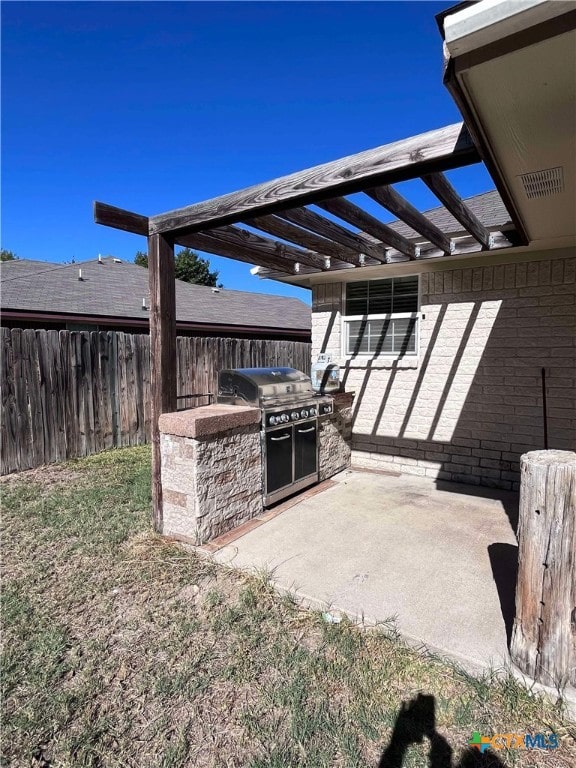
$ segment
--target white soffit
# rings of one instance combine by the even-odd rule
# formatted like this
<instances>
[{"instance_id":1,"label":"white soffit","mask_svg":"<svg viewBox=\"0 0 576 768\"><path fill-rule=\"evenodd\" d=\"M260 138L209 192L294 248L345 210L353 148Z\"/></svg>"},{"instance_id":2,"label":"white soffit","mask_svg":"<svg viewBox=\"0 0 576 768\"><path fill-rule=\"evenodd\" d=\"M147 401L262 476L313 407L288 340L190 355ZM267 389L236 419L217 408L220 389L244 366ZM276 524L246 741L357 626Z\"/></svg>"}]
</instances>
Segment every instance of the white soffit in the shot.
<instances>
[{"instance_id":1,"label":"white soffit","mask_svg":"<svg viewBox=\"0 0 576 768\"><path fill-rule=\"evenodd\" d=\"M511 195L526 226L530 240L557 238L576 235L576 31L571 31L459 71L458 77L468 102L472 107Z\"/></svg>"},{"instance_id":2,"label":"white soffit","mask_svg":"<svg viewBox=\"0 0 576 768\"><path fill-rule=\"evenodd\" d=\"M574 0L482 0L477 3L453 14L446 16L444 20L444 37L449 53L454 57L467 53L566 13L575 8Z\"/></svg>"}]
</instances>

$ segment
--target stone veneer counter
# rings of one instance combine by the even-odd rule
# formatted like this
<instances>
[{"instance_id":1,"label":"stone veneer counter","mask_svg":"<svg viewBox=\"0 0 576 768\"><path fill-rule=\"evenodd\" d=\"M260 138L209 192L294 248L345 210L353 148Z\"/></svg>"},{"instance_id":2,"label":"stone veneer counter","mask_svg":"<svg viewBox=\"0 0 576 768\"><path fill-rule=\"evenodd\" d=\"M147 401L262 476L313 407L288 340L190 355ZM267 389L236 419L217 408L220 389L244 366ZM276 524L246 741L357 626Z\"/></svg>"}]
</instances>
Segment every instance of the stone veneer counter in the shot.
<instances>
[{"instance_id":1,"label":"stone veneer counter","mask_svg":"<svg viewBox=\"0 0 576 768\"><path fill-rule=\"evenodd\" d=\"M341 471L350 467L351 461L351 450L350 445L352 429L352 407L355 393L337 392L332 395L334 406L333 414L319 417L319 481L326 480Z\"/></svg>"},{"instance_id":2,"label":"stone veneer counter","mask_svg":"<svg viewBox=\"0 0 576 768\"><path fill-rule=\"evenodd\" d=\"M159 419L163 500L163 534L200 545L254 517L263 511L260 429L261 412L259 408L239 406L211 405L180 412L163 414Z\"/></svg>"}]
</instances>

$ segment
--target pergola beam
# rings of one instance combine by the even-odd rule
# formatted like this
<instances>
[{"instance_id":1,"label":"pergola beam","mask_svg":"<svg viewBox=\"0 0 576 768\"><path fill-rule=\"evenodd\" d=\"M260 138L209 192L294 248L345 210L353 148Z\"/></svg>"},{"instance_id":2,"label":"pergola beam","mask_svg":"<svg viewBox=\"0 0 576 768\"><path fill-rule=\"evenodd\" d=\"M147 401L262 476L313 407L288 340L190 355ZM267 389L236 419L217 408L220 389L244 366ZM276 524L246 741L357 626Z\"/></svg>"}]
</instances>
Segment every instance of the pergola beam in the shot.
<instances>
[{"instance_id":1,"label":"pergola beam","mask_svg":"<svg viewBox=\"0 0 576 768\"><path fill-rule=\"evenodd\" d=\"M493 246L490 233L462 200L443 173L434 173L421 176L423 181L442 203L445 207L464 228L468 232L482 245L483 249L489 249Z\"/></svg>"},{"instance_id":2,"label":"pergola beam","mask_svg":"<svg viewBox=\"0 0 576 768\"><path fill-rule=\"evenodd\" d=\"M318 203L319 207L336 216L381 241L384 246L393 247L412 259L417 258L419 250L414 244L374 217L345 198L336 198Z\"/></svg>"},{"instance_id":3,"label":"pergola beam","mask_svg":"<svg viewBox=\"0 0 576 768\"><path fill-rule=\"evenodd\" d=\"M361 191L365 188L392 183L439 171L443 171L477 162L481 159L463 123L459 123L363 152L220 197L153 216L149 220L150 234L169 232L175 237L183 233L200 231L239 221L251 216L274 213L280 210L317 202L332 197Z\"/></svg>"},{"instance_id":4,"label":"pergola beam","mask_svg":"<svg viewBox=\"0 0 576 768\"><path fill-rule=\"evenodd\" d=\"M93 207L94 219L95 223L145 236L149 236L149 221L148 217L109 205L101 202L95 201Z\"/></svg>"},{"instance_id":5,"label":"pergola beam","mask_svg":"<svg viewBox=\"0 0 576 768\"><path fill-rule=\"evenodd\" d=\"M328 271L408 259L429 258L457 253L460 247L397 192L390 184L419 176L472 238L485 250L495 247L494 237L472 212L449 183L443 171L481 161L464 124L460 123L364 152L227 195L156 216L148 217L98 202L94 203L94 218L97 223L147 236L164 235L169 241L290 275L296 272ZM361 191L393 213L429 243L416 243L347 199L343 195ZM359 231L354 231L304 206L313 203ZM240 220L281 240L271 239L230 224ZM467 251L479 246L467 245Z\"/></svg>"},{"instance_id":6,"label":"pergola beam","mask_svg":"<svg viewBox=\"0 0 576 768\"><path fill-rule=\"evenodd\" d=\"M450 239L437 227L391 186L387 185L364 191L365 194L388 210L447 255L451 253L453 246Z\"/></svg>"}]
</instances>

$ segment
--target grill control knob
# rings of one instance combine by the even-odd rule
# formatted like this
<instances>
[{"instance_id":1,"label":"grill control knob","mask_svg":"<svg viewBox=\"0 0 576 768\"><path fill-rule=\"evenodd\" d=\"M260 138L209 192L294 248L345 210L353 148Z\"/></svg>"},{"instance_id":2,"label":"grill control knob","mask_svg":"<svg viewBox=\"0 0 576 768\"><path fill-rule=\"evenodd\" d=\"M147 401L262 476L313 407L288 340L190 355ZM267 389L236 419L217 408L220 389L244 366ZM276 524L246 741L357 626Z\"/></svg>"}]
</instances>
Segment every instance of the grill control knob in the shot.
<instances>
[{"instance_id":1,"label":"grill control knob","mask_svg":"<svg viewBox=\"0 0 576 768\"><path fill-rule=\"evenodd\" d=\"M290 414L290 418L294 421L298 419L299 417L299 413L296 411L295 411Z\"/></svg>"},{"instance_id":2,"label":"grill control knob","mask_svg":"<svg viewBox=\"0 0 576 768\"><path fill-rule=\"evenodd\" d=\"M306 418L308 416L308 412L305 408L304 410L302 410L300 414L301 418Z\"/></svg>"},{"instance_id":3,"label":"grill control knob","mask_svg":"<svg viewBox=\"0 0 576 768\"><path fill-rule=\"evenodd\" d=\"M309 412L310 416L316 416L317 414L317 410L314 406L313 408L310 408Z\"/></svg>"},{"instance_id":4,"label":"grill control knob","mask_svg":"<svg viewBox=\"0 0 576 768\"><path fill-rule=\"evenodd\" d=\"M289 417L287 413L283 413L280 417L281 422L285 422L284 423L289 421Z\"/></svg>"},{"instance_id":5,"label":"grill control knob","mask_svg":"<svg viewBox=\"0 0 576 768\"><path fill-rule=\"evenodd\" d=\"M277 422L277 417L273 415L269 417L269 422L271 425L275 425Z\"/></svg>"}]
</instances>

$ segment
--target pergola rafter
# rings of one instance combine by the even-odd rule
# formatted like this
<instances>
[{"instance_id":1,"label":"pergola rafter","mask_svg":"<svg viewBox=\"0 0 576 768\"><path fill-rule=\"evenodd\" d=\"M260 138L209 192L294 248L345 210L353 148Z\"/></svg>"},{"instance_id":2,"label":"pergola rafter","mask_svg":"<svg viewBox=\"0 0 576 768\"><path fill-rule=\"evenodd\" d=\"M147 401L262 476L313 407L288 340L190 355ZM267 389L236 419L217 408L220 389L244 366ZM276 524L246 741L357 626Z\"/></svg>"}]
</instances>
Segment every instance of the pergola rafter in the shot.
<instances>
[{"instance_id":1,"label":"pergola rafter","mask_svg":"<svg viewBox=\"0 0 576 768\"><path fill-rule=\"evenodd\" d=\"M422 180L438 198L446 208L465 229L471 235L481 244L484 249L492 248L491 244L490 233L464 203L443 173L438 172L431 174L426 174L422 176Z\"/></svg>"},{"instance_id":2,"label":"pergola rafter","mask_svg":"<svg viewBox=\"0 0 576 768\"><path fill-rule=\"evenodd\" d=\"M387 246L393 247L411 259L415 259L419 253L418 247L386 225L345 198L339 197L319 203L319 207L367 233Z\"/></svg>"},{"instance_id":3,"label":"pergola rafter","mask_svg":"<svg viewBox=\"0 0 576 768\"><path fill-rule=\"evenodd\" d=\"M325 256L332 257L356 266L358 265L361 248L353 249L310 231L294 225L274 215L253 217L245 222L260 230L287 241L295 243Z\"/></svg>"},{"instance_id":4,"label":"pergola rafter","mask_svg":"<svg viewBox=\"0 0 576 768\"><path fill-rule=\"evenodd\" d=\"M158 418L163 411L176 410L176 380L173 369L175 356L175 293L173 259L175 243L258 266L270 277L333 272L374 265L469 254L527 243L526 232L494 232L480 222L443 175L447 171L482 161L465 125L459 123L360 153L226 195L149 217L97 202L93 205L95 222L148 237L151 297L153 499L156 528L161 529L162 491L161 487ZM391 185L420 177L464 229L450 238L397 192ZM407 237L345 197L362 191L418 234L418 238ZM310 209L314 204L348 226L341 224ZM241 223L274 237L267 237L236 225ZM521 220L512 212L511 221Z\"/></svg>"},{"instance_id":5,"label":"pergola rafter","mask_svg":"<svg viewBox=\"0 0 576 768\"><path fill-rule=\"evenodd\" d=\"M410 226L447 255L451 254L453 250L453 244L447 236L390 185L386 185L372 189L365 190L365 194Z\"/></svg>"},{"instance_id":6,"label":"pergola rafter","mask_svg":"<svg viewBox=\"0 0 576 768\"><path fill-rule=\"evenodd\" d=\"M205 233L194 233L179 237L178 242L185 243L201 249L198 238L209 238L216 243L221 243L223 247L230 246L239 247L257 257L262 256L267 259L272 259L278 263L290 266L296 263L300 263L321 270L326 268L322 255L312 251L300 248L261 236L237 226L228 225L216 228Z\"/></svg>"},{"instance_id":7,"label":"pergola rafter","mask_svg":"<svg viewBox=\"0 0 576 768\"><path fill-rule=\"evenodd\" d=\"M367 255L378 263L386 263L386 251L385 246L366 239L362 234L353 232L305 207L299 207L277 213L278 217L293 223L321 236L331 239L337 246L343 246L358 253L355 263L356 267L361 263L360 254Z\"/></svg>"},{"instance_id":8,"label":"pergola rafter","mask_svg":"<svg viewBox=\"0 0 576 768\"><path fill-rule=\"evenodd\" d=\"M463 228L462 234L472 236L480 251L509 246L508 242L490 232L469 209L444 175L445 171L481 161L464 124L460 123L387 145L200 203L149 217L126 211L101 203L95 203L95 220L99 223L144 235L162 234L173 243L185 245L289 275L316 270L322 272L411 259L458 254L462 249L394 189L392 183L420 177ZM403 235L344 196L361 191L420 234L418 242ZM328 219L307 207L313 203L335 218ZM241 222L275 239L235 226ZM516 242L525 241L524 233L516 233Z\"/></svg>"}]
</instances>

